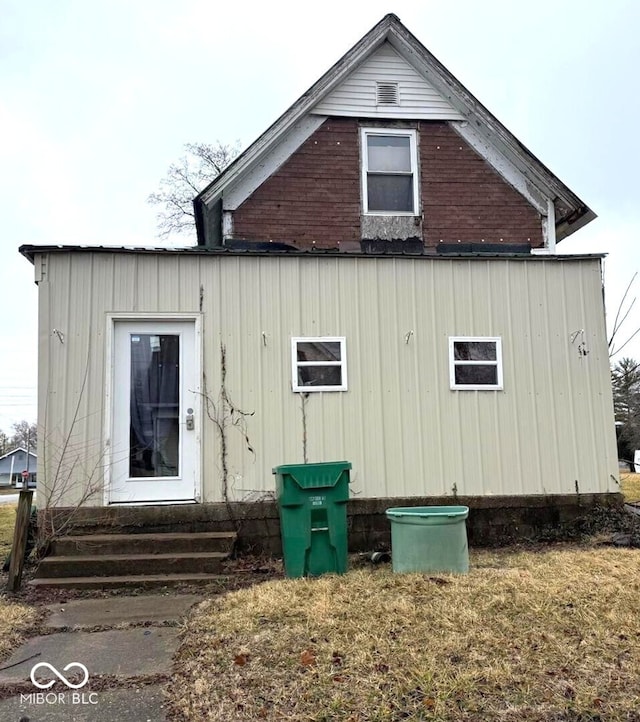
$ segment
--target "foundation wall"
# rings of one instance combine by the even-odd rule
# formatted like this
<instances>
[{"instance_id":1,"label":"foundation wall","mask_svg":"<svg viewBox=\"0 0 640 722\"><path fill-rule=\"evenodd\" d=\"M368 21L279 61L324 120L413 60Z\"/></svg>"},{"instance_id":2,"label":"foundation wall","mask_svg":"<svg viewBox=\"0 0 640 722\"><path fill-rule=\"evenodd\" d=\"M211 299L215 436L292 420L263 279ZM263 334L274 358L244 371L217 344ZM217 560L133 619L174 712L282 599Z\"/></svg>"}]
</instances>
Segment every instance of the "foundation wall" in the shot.
<instances>
[{"instance_id":1,"label":"foundation wall","mask_svg":"<svg viewBox=\"0 0 640 722\"><path fill-rule=\"evenodd\" d=\"M348 528L350 553L390 549L390 525L384 512L390 507L462 504L471 508L467 524L469 544L476 547L499 546L518 542L570 540L598 530L607 517L621 510L623 502L621 494L581 494L575 495L481 497L437 498L351 499L348 504ZM282 553L278 509L275 500L250 503L213 503L199 505L60 509L55 512L61 517L73 515L73 534L192 532L238 530L240 552L264 553L279 557Z\"/></svg>"}]
</instances>

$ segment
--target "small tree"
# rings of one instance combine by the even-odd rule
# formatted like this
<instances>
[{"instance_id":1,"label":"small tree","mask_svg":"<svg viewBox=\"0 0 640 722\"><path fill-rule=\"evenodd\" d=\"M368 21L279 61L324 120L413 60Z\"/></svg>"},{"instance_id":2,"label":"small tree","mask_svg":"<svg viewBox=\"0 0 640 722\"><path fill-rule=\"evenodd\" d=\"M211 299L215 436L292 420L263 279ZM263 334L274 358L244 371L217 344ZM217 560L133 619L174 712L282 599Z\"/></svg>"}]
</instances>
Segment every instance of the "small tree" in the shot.
<instances>
[{"instance_id":1,"label":"small tree","mask_svg":"<svg viewBox=\"0 0 640 722\"><path fill-rule=\"evenodd\" d=\"M149 204L161 206L157 216L158 237L166 238L172 234L193 235L195 230L195 223L193 207L193 200L198 193L214 180L239 153L240 149L239 142L226 145L217 140L215 144L197 143L185 144L186 154L170 165L166 175L160 182L158 190L148 197Z\"/></svg>"},{"instance_id":2,"label":"small tree","mask_svg":"<svg viewBox=\"0 0 640 722\"><path fill-rule=\"evenodd\" d=\"M612 382L615 416L617 424L618 450L619 458L631 461L634 455L634 450L640 448L640 363L631 358L627 357L618 362L612 370Z\"/></svg>"}]
</instances>

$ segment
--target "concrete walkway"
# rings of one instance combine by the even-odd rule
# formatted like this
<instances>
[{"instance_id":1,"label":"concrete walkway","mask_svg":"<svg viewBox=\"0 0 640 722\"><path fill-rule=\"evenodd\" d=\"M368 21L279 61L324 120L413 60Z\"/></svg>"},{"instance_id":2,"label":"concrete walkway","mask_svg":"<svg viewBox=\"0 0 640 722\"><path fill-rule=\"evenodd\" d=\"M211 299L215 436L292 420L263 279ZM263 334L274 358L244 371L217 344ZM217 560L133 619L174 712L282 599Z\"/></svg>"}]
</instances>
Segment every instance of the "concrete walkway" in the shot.
<instances>
[{"instance_id":1,"label":"concrete walkway","mask_svg":"<svg viewBox=\"0 0 640 722\"><path fill-rule=\"evenodd\" d=\"M162 675L170 675L172 659L179 644L177 627L168 625L178 622L194 604L203 599L198 595L148 595L79 600L48 606L50 614L45 623L51 633L31 638L8 659L0 664L0 691L18 689L17 693L0 702L0 720L36 722L118 722L122 720L157 722L165 722ZM100 690L99 679L107 675L114 681L110 688ZM48 691L47 684L58 679L62 682L52 692ZM153 676L158 676L160 681L153 683Z\"/></svg>"}]
</instances>

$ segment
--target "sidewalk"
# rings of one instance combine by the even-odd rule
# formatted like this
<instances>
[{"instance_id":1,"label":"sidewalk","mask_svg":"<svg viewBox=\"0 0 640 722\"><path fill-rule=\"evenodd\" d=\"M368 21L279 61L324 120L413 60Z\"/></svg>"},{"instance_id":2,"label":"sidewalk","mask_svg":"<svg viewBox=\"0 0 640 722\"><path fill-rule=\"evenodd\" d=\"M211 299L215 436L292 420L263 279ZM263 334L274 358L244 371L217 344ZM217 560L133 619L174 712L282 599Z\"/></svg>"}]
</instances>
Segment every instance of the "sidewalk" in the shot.
<instances>
[{"instance_id":1,"label":"sidewalk","mask_svg":"<svg viewBox=\"0 0 640 722\"><path fill-rule=\"evenodd\" d=\"M163 688L171 671L172 659L179 645L178 624L192 606L204 598L199 595L149 595L123 596L101 599L81 599L46 607L50 613L44 624L45 634L28 640L0 665L0 719L10 721L59 722L162 722L166 721ZM31 681L31 670L38 686Z\"/></svg>"}]
</instances>

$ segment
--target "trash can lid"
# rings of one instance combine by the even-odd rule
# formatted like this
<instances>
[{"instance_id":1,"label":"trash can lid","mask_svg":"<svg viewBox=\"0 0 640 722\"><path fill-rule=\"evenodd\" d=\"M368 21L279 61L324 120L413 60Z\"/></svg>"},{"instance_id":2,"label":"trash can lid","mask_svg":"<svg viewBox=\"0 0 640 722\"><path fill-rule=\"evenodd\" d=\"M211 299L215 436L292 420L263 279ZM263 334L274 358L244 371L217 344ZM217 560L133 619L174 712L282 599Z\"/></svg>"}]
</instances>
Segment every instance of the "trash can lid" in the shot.
<instances>
[{"instance_id":1,"label":"trash can lid","mask_svg":"<svg viewBox=\"0 0 640 722\"><path fill-rule=\"evenodd\" d=\"M290 473L294 473L297 471L313 471L317 466L320 470L329 467L335 467L341 470L350 470L352 467L351 462L345 461L332 461L328 462L319 462L300 464L293 464L279 465L272 468L272 474Z\"/></svg>"},{"instance_id":2,"label":"trash can lid","mask_svg":"<svg viewBox=\"0 0 640 722\"><path fill-rule=\"evenodd\" d=\"M334 487L343 476L344 472L349 471L352 467L350 462L344 461L326 462L277 466L272 469L273 473L280 477L288 477L294 481L302 489Z\"/></svg>"},{"instance_id":3,"label":"trash can lid","mask_svg":"<svg viewBox=\"0 0 640 722\"><path fill-rule=\"evenodd\" d=\"M469 512L470 507L459 505L457 506L424 506L391 508L386 510L386 516L391 517L411 516L420 518L431 517L450 517L467 516Z\"/></svg>"}]
</instances>

